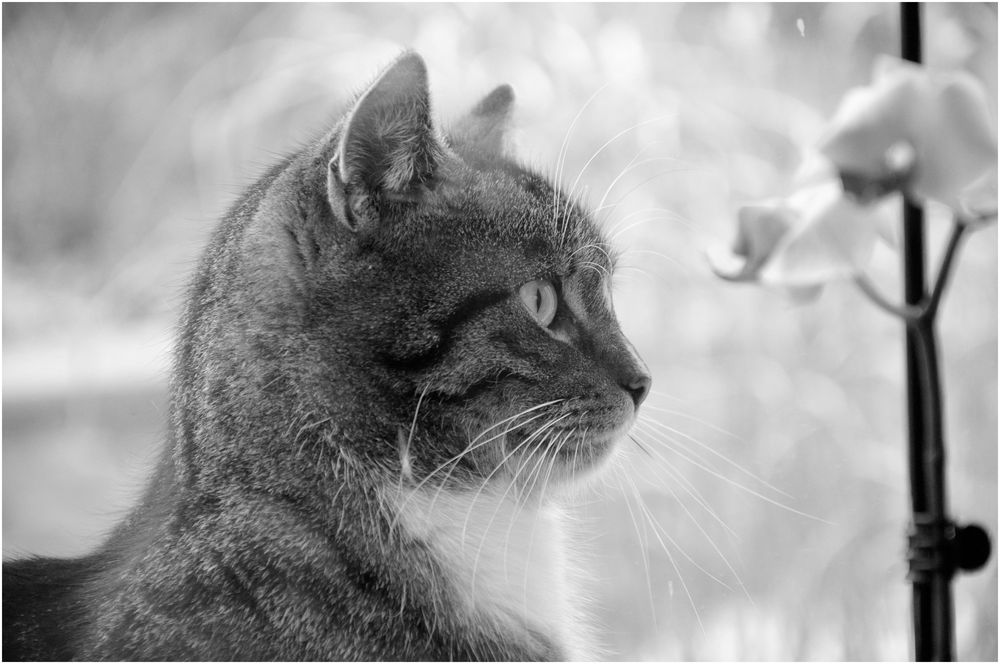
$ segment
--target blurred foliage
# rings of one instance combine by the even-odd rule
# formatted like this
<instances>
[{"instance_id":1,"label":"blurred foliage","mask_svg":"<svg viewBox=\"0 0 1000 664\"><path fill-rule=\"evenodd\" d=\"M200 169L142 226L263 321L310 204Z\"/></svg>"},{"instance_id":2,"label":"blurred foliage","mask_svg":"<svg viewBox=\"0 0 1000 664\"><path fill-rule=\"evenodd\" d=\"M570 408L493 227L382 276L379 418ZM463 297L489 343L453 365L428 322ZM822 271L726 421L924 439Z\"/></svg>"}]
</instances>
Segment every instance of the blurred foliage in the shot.
<instances>
[{"instance_id":1,"label":"blurred foliage","mask_svg":"<svg viewBox=\"0 0 1000 664\"><path fill-rule=\"evenodd\" d=\"M631 444L580 520L592 548L593 601L611 657L619 659L903 659L909 652L909 600L903 556L908 503L904 450L901 329L847 286L830 288L816 304L794 308L778 295L716 282L701 255L706 244L728 239L737 205L788 191L793 175L846 88L867 82L875 54L897 52L896 4L698 4L243 5L3 5L3 528L5 553L73 554L92 548L134 494L160 441L170 336L190 267L218 215L267 164L334 120L348 98L405 46L427 58L437 115L453 118L498 83L511 82L518 95L518 141L523 158L583 192L626 252L614 295L624 327L653 369L657 392L637 433L648 453ZM942 313L952 511L997 533L997 239L995 226L968 241ZM925 45L930 66L966 69L987 84L996 121L996 5L927 5ZM997 659L997 569L995 559L985 571L956 581L957 640L960 658ZM896 256L877 254L872 276L889 292L899 292ZM937 248L946 225L932 208L929 245Z\"/></svg>"}]
</instances>

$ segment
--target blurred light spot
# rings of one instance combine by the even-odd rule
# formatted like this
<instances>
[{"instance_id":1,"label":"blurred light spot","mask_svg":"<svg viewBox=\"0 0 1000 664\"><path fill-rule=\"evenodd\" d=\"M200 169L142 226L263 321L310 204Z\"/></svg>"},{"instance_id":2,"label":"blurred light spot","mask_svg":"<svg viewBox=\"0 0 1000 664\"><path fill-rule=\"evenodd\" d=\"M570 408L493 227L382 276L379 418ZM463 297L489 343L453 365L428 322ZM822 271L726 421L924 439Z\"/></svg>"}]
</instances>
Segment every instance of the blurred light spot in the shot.
<instances>
[{"instance_id":1,"label":"blurred light spot","mask_svg":"<svg viewBox=\"0 0 1000 664\"><path fill-rule=\"evenodd\" d=\"M572 25L561 21L553 21L550 26L549 37L541 42L540 47L548 64L561 72L573 72L578 75L590 75L594 68L591 46Z\"/></svg>"},{"instance_id":2,"label":"blurred light spot","mask_svg":"<svg viewBox=\"0 0 1000 664\"><path fill-rule=\"evenodd\" d=\"M724 44L730 44L735 51L759 49L766 36L767 29L770 23L772 10L770 6L765 4L748 4L732 4L726 13L724 19L718 23L718 35Z\"/></svg>"},{"instance_id":3,"label":"blurred light spot","mask_svg":"<svg viewBox=\"0 0 1000 664\"><path fill-rule=\"evenodd\" d=\"M598 46L600 54L600 59L606 75L613 80L616 79L622 82L634 82L647 80L646 61L644 57L642 37L633 25L617 21L609 24L600 31L598 38Z\"/></svg>"},{"instance_id":4,"label":"blurred light spot","mask_svg":"<svg viewBox=\"0 0 1000 664\"><path fill-rule=\"evenodd\" d=\"M797 18L796 21L796 26L801 36L805 38L805 24L803 18Z\"/></svg>"}]
</instances>

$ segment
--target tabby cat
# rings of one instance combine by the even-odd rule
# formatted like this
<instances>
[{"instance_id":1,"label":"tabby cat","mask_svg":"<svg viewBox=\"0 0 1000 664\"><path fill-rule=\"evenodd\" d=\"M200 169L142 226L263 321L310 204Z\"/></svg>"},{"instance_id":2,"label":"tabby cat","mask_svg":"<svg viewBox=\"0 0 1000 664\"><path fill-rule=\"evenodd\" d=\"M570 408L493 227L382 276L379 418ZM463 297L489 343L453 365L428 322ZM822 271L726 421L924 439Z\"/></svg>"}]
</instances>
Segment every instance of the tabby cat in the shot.
<instances>
[{"instance_id":1,"label":"tabby cat","mask_svg":"<svg viewBox=\"0 0 1000 664\"><path fill-rule=\"evenodd\" d=\"M497 87L445 134L432 121L425 65L418 55L405 52L367 88L330 133L277 164L243 194L220 223L200 263L183 316L172 379L169 443L139 504L95 553L78 559L27 559L3 565L3 654L5 659L332 660L543 660L593 657L572 579L561 522L561 497L613 454L649 389L650 377L616 322L608 290L614 255L588 212L549 181L511 158L506 131L514 97L510 86Z\"/></svg>"}]
</instances>

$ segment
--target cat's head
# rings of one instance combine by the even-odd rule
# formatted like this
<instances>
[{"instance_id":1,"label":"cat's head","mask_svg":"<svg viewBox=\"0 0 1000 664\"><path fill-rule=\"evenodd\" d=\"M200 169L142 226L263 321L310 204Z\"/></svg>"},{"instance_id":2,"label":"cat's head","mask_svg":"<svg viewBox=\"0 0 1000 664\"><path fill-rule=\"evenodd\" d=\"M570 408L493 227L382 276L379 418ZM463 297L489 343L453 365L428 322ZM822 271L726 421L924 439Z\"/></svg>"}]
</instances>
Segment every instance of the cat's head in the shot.
<instances>
[{"instance_id":1,"label":"cat's head","mask_svg":"<svg viewBox=\"0 0 1000 664\"><path fill-rule=\"evenodd\" d=\"M316 445L338 445L344 458L363 459L412 482L474 486L494 480L530 485L572 477L599 464L628 429L650 386L649 374L618 326L609 291L616 256L589 213L542 176L519 164L509 153L506 131L514 96L509 86L499 86L445 133L432 119L424 62L415 54L404 54L358 97L347 114L330 133L276 170L260 187L259 200L251 201L237 263L257 263L240 286L261 346L273 341L273 371L259 371L258 381L285 384L296 402L288 405L289 430L316 434Z\"/></svg>"}]
</instances>

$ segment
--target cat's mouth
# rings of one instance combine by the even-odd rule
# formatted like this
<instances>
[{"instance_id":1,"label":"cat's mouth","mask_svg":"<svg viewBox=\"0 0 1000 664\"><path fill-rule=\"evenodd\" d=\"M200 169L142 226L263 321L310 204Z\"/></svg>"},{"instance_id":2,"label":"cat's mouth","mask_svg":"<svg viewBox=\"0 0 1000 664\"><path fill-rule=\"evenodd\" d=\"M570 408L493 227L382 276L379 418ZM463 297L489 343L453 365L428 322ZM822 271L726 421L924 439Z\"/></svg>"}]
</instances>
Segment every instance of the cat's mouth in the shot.
<instances>
[{"instance_id":1,"label":"cat's mouth","mask_svg":"<svg viewBox=\"0 0 1000 664\"><path fill-rule=\"evenodd\" d=\"M616 427L603 429L587 428L574 428L555 433L546 443L533 446L529 449L522 450L508 458L507 465L515 483L530 489L537 486L548 486L554 484L571 484L589 477L601 470L627 435L633 421L629 421Z\"/></svg>"}]
</instances>

